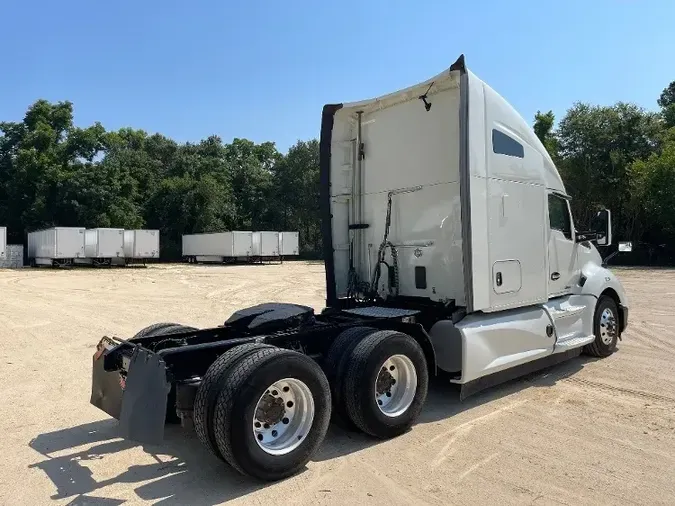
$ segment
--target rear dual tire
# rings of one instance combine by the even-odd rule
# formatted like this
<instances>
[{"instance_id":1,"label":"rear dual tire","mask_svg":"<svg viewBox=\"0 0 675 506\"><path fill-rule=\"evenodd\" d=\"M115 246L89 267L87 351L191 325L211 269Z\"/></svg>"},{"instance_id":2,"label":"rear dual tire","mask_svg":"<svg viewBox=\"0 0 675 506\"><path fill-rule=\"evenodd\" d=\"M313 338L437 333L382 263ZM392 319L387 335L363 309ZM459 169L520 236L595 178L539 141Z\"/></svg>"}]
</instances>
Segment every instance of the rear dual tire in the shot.
<instances>
[{"instance_id":1,"label":"rear dual tire","mask_svg":"<svg viewBox=\"0 0 675 506\"><path fill-rule=\"evenodd\" d=\"M163 335L177 334L180 333L199 330L197 328L175 323L162 322L160 323L153 324L145 328L140 331L130 339L131 342L140 338L151 337Z\"/></svg>"},{"instance_id":2,"label":"rear dual tire","mask_svg":"<svg viewBox=\"0 0 675 506\"><path fill-rule=\"evenodd\" d=\"M156 336L176 334L199 330L194 327L173 323L162 322L151 325L141 330L129 340L132 342L137 339ZM167 405L165 419L165 423L174 424L180 423L180 418L176 411L176 389L173 385L167 397Z\"/></svg>"},{"instance_id":3,"label":"rear dual tire","mask_svg":"<svg viewBox=\"0 0 675 506\"><path fill-rule=\"evenodd\" d=\"M195 425L199 437L213 453L240 472L267 481L279 480L294 474L304 466L319 447L327 432L331 411L330 388L324 373L313 360L299 353L260 344L238 346L222 355L208 370L199 388L195 402Z\"/></svg>"},{"instance_id":4,"label":"rear dual tire","mask_svg":"<svg viewBox=\"0 0 675 506\"><path fill-rule=\"evenodd\" d=\"M335 341L329 351L326 362L327 373L332 382L334 409L349 426L375 437L385 439L395 437L407 431L419 416L428 392L428 368L422 348L417 341L410 336L399 332L387 330L379 331L364 326L345 330Z\"/></svg>"}]
</instances>

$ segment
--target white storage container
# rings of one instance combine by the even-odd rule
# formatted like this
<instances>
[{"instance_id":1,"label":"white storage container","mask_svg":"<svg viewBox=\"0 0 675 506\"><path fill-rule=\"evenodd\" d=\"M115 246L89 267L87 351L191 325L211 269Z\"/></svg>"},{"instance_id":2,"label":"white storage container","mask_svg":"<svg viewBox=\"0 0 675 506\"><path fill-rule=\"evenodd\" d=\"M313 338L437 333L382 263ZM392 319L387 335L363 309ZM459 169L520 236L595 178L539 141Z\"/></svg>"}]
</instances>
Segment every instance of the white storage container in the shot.
<instances>
[{"instance_id":1,"label":"white storage container","mask_svg":"<svg viewBox=\"0 0 675 506\"><path fill-rule=\"evenodd\" d=\"M279 232L263 231L259 232L260 236L260 257L279 257Z\"/></svg>"},{"instance_id":2,"label":"white storage container","mask_svg":"<svg viewBox=\"0 0 675 506\"><path fill-rule=\"evenodd\" d=\"M0 227L0 259L1 259L6 257L6 227Z\"/></svg>"},{"instance_id":3,"label":"white storage container","mask_svg":"<svg viewBox=\"0 0 675 506\"><path fill-rule=\"evenodd\" d=\"M286 256L299 255L299 232L279 232L279 251L281 256Z\"/></svg>"},{"instance_id":4,"label":"white storage container","mask_svg":"<svg viewBox=\"0 0 675 506\"><path fill-rule=\"evenodd\" d=\"M96 228L85 230L85 254L87 258L113 258L124 257L124 229L112 228Z\"/></svg>"},{"instance_id":5,"label":"white storage container","mask_svg":"<svg viewBox=\"0 0 675 506\"><path fill-rule=\"evenodd\" d=\"M10 244L5 246L5 255L0 257L0 268L7 268L12 269L19 268L23 267L24 261L23 263L24 257L23 253L24 251L24 246L22 245Z\"/></svg>"},{"instance_id":6,"label":"white storage container","mask_svg":"<svg viewBox=\"0 0 675 506\"><path fill-rule=\"evenodd\" d=\"M232 231L233 245L233 257L239 258L253 256L253 239L254 233L249 231Z\"/></svg>"},{"instance_id":7,"label":"white storage container","mask_svg":"<svg viewBox=\"0 0 675 506\"><path fill-rule=\"evenodd\" d=\"M217 233L208 233L184 235L182 238L182 253L184 257L212 257L215 259L229 257L233 256L233 232L219 232Z\"/></svg>"},{"instance_id":8,"label":"white storage container","mask_svg":"<svg viewBox=\"0 0 675 506\"><path fill-rule=\"evenodd\" d=\"M251 252L251 256L256 257L261 257L261 232L252 232L251 238L252 238Z\"/></svg>"},{"instance_id":9,"label":"white storage container","mask_svg":"<svg viewBox=\"0 0 675 506\"><path fill-rule=\"evenodd\" d=\"M147 230L140 229L136 230L124 230L124 257L131 259L159 258L159 230Z\"/></svg>"},{"instance_id":10,"label":"white storage container","mask_svg":"<svg viewBox=\"0 0 675 506\"><path fill-rule=\"evenodd\" d=\"M81 227L56 227L52 228L28 233L28 258L35 260L35 264L51 264L53 260L70 260L85 257L85 229Z\"/></svg>"}]
</instances>

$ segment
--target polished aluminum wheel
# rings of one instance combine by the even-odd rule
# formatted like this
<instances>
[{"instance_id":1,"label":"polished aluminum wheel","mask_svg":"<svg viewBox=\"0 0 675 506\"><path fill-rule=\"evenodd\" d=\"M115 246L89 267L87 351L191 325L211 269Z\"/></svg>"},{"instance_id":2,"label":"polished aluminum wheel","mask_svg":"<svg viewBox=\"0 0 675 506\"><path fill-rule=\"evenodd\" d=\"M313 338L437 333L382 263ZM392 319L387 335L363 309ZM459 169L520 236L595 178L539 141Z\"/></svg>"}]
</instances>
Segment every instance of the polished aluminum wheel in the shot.
<instances>
[{"instance_id":1,"label":"polished aluminum wheel","mask_svg":"<svg viewBox=\"0 0 675 506\"><path fill-rule=\"evenodd\" d=\"M605 308L602 313L600 319L600 336L603 343L607 345L611 344L617 336L617 331L616 318L613 311L609 308Z\"/></svg>"},{"instance_id":2,"label":"polished aluminum wheel","mask_svg":"<svg viewBox=\"0 0 675 506\"><path fill-rule=\"evenodd\" d=\"M255 408L253 424L252 428L255 439L262 450L271 455L284 455L290 453L303 442L311 428L314 419L315 407L313 396L308 386L303 382L294 378L286 378L277 381L266 389L260 398Z\"/></svg>"},{"instance_id":3,"label":"polished aluminum wheel","mask_svg":"<svg viewBox=\"0 0 675 506\"><path fill-rule=\"evenodd\" d=\"M401 415L411 406L416 394L418 381L416 369L412 361L406 355L394 355L386 360L380 368L375 384L375 400L381 412L388 417L396 417Z\"/></svg>"}]
</instances>

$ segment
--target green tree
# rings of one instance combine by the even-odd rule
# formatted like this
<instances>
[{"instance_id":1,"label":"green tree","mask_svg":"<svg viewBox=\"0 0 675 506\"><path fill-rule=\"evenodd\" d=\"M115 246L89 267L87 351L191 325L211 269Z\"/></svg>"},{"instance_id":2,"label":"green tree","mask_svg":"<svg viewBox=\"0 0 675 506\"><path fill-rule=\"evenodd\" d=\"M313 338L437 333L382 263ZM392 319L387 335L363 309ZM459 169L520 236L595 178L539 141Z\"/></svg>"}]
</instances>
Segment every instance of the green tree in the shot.
<instances>
[{"instance_id":1,"label":"green tree","mask_svg":"<svg viewBox=\"0 0 675 506\"><path fill-rule=\"evenodd\" d=\"M662 92L657 102L661 109L661 113L667 128L675 127L675 81L672 81Z\"/></svg>"},{"instance_id":2,"label":"green tree","mask_svg":"<svg viewBox=\"0 0 675 506\"><path fill-rule=\"evenodd\" d=\"M554 131L554 125L555 117L552 111L547 112L542 114L539 110L535 115L535 119L533 127L534 132L552 157L556 158L558 149L557 142Z\"/></svg>"},{"instance_id":3,"label":"green tree","mask_svg":"<svg viewBox=\"0 0 675 506\"><path fill-rule=\"evenodd\" d=\"M269 226L270 222L269 204L272 193L272 169L281 157L272 143L257 145L250 140L235 138L232 143L225 146L226 153L225 157L230 170L232 189L237 211L236 222L238 228L246 230L260 230Z\"/></svg>"},{"instance_id":4,"label":"green tree","mask_svg":"<svg viewBox=\"0 0 675 506\"><path fill-rule=\"evenodd\" d=\"M73 108L70 102L50 103L44 100L38 100L28 110L22 122L0 122L0 180L2 188L2 203L0 207L0 218L10 229L10 240L22 240L24 231L55 224L74 225L78 217L75 209L78 205L77 201L64 195L73 180L78 178L81 171L86 171L104 147L105 130L99 123L85 129L73 127Z\"/></svg>"},{"instance_id":5,"label":"green tree","mask_svg":"<svg viewBox=\"0 0 675 506\"><path fill-rule=\"evenodd\" d=\"M671 128L667 136L663 148L659 153L655 153L645 160L638 160L631 165L631 194L635 212L644 228L642 235L646 241L655 244L666 244L672 247L675 243L675 128Z\"/></svg>"},{"instance_id":6,"label":"green tree","mask_svg":"<svg viewBox=\"0 0 675 506\"><path fill-rule=\"evenodd\" d=\"M662 127L657 114L647 112L634 104L618 103L612 106L593 106L588 104L576 103L560 122L557 134L559 150L557 164L569 193L574 197L572 203L576 219L582 227L587 225L593 213L600 207L610 208L613 212L614 233L621 237L629 237L633 235L632 225L635 221L629 210L630 167L633 162L646 159L654 152Z\"/></svg>"},{"instance_id":7,"label":"green tree","mask_svg":"<svg viewBox=\"0 0 675 506\"><path fill-rule=\"evenodd\" d=\"M315 257L321 254L321 239L319 197L319 145L317 140L299 141L290 148L287 154L276 166L274 172L274 185L275 197L273 201L276 228L288 230L299 230L301 238L301 249L304 254Z\"/></svg>"}]
</instances>

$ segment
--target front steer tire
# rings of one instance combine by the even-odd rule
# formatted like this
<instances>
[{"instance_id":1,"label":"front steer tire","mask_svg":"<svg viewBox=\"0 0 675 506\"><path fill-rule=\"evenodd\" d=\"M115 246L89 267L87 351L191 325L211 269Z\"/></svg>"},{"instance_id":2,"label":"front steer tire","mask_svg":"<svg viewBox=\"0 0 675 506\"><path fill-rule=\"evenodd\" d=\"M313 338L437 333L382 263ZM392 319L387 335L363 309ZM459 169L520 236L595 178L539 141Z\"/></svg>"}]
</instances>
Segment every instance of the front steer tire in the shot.
<instances>
[{"instance_id":1,"label":"front steer tire","mask_svg":"<svg viewBox=\"0 0 675 506\"><path fill-rule=\"evenodd\" d=\"M396 331L385 330L373 333L364 338L353 350L348 361L349 365L344 382L345 390L346 408L350 418L355 425L364 432L377 438L386 439L395 437L405 432L413 425L420 413L427 396L428 386L428 368L422 347L410 336ZM399 413L386 415L380 407L376 398L376 389L381 385L380 376L389 360L395 357L399 362L404 361L412 367L416 376L414 395L409 405ZM393 388L407 388L410 383L406 383L402 375L397 386L393 384L389 386L389 392L394 394L394 401L397 395ZM384 377L384 383L392 377Z\"/></svg>"},{"instance_id":2,"label":"front steer tire","mask_svg":"<svg viewBox=\"0 0 675 506\"><path fill-rule=\"evenodd\" d=\"M320 367L311 358L296 352L274 348L260 350L247 356L226 372L222 388L217 399L212 423L218 447L223 458L234 468L240 472L265 481L276 481L292 475L304 467L323 441L329 425L331 410L331 396L328 381ZM306 434L299 435L297 439L302 441L298 446L283 454L271 454L257 441L254 432L254 422L259 401L272 385L285 379L299 380L309 389L314 407L313 419Z\"/></svg>"},{"instance_id":3,"label":"front steer tire","mask_svg":"<svg viewBox=\"0 0 675 506\"><path fill-rule=\"evenodd\" d=\"M615 300L610 297L602 294L597 301L593 322L593 331L596 339L590 344L584 347L584 351L588 354L595 357L602 358L606 357L612 354L616 349L619 333L620 322L618 308Z\"/></svg>"}]
</instances>

